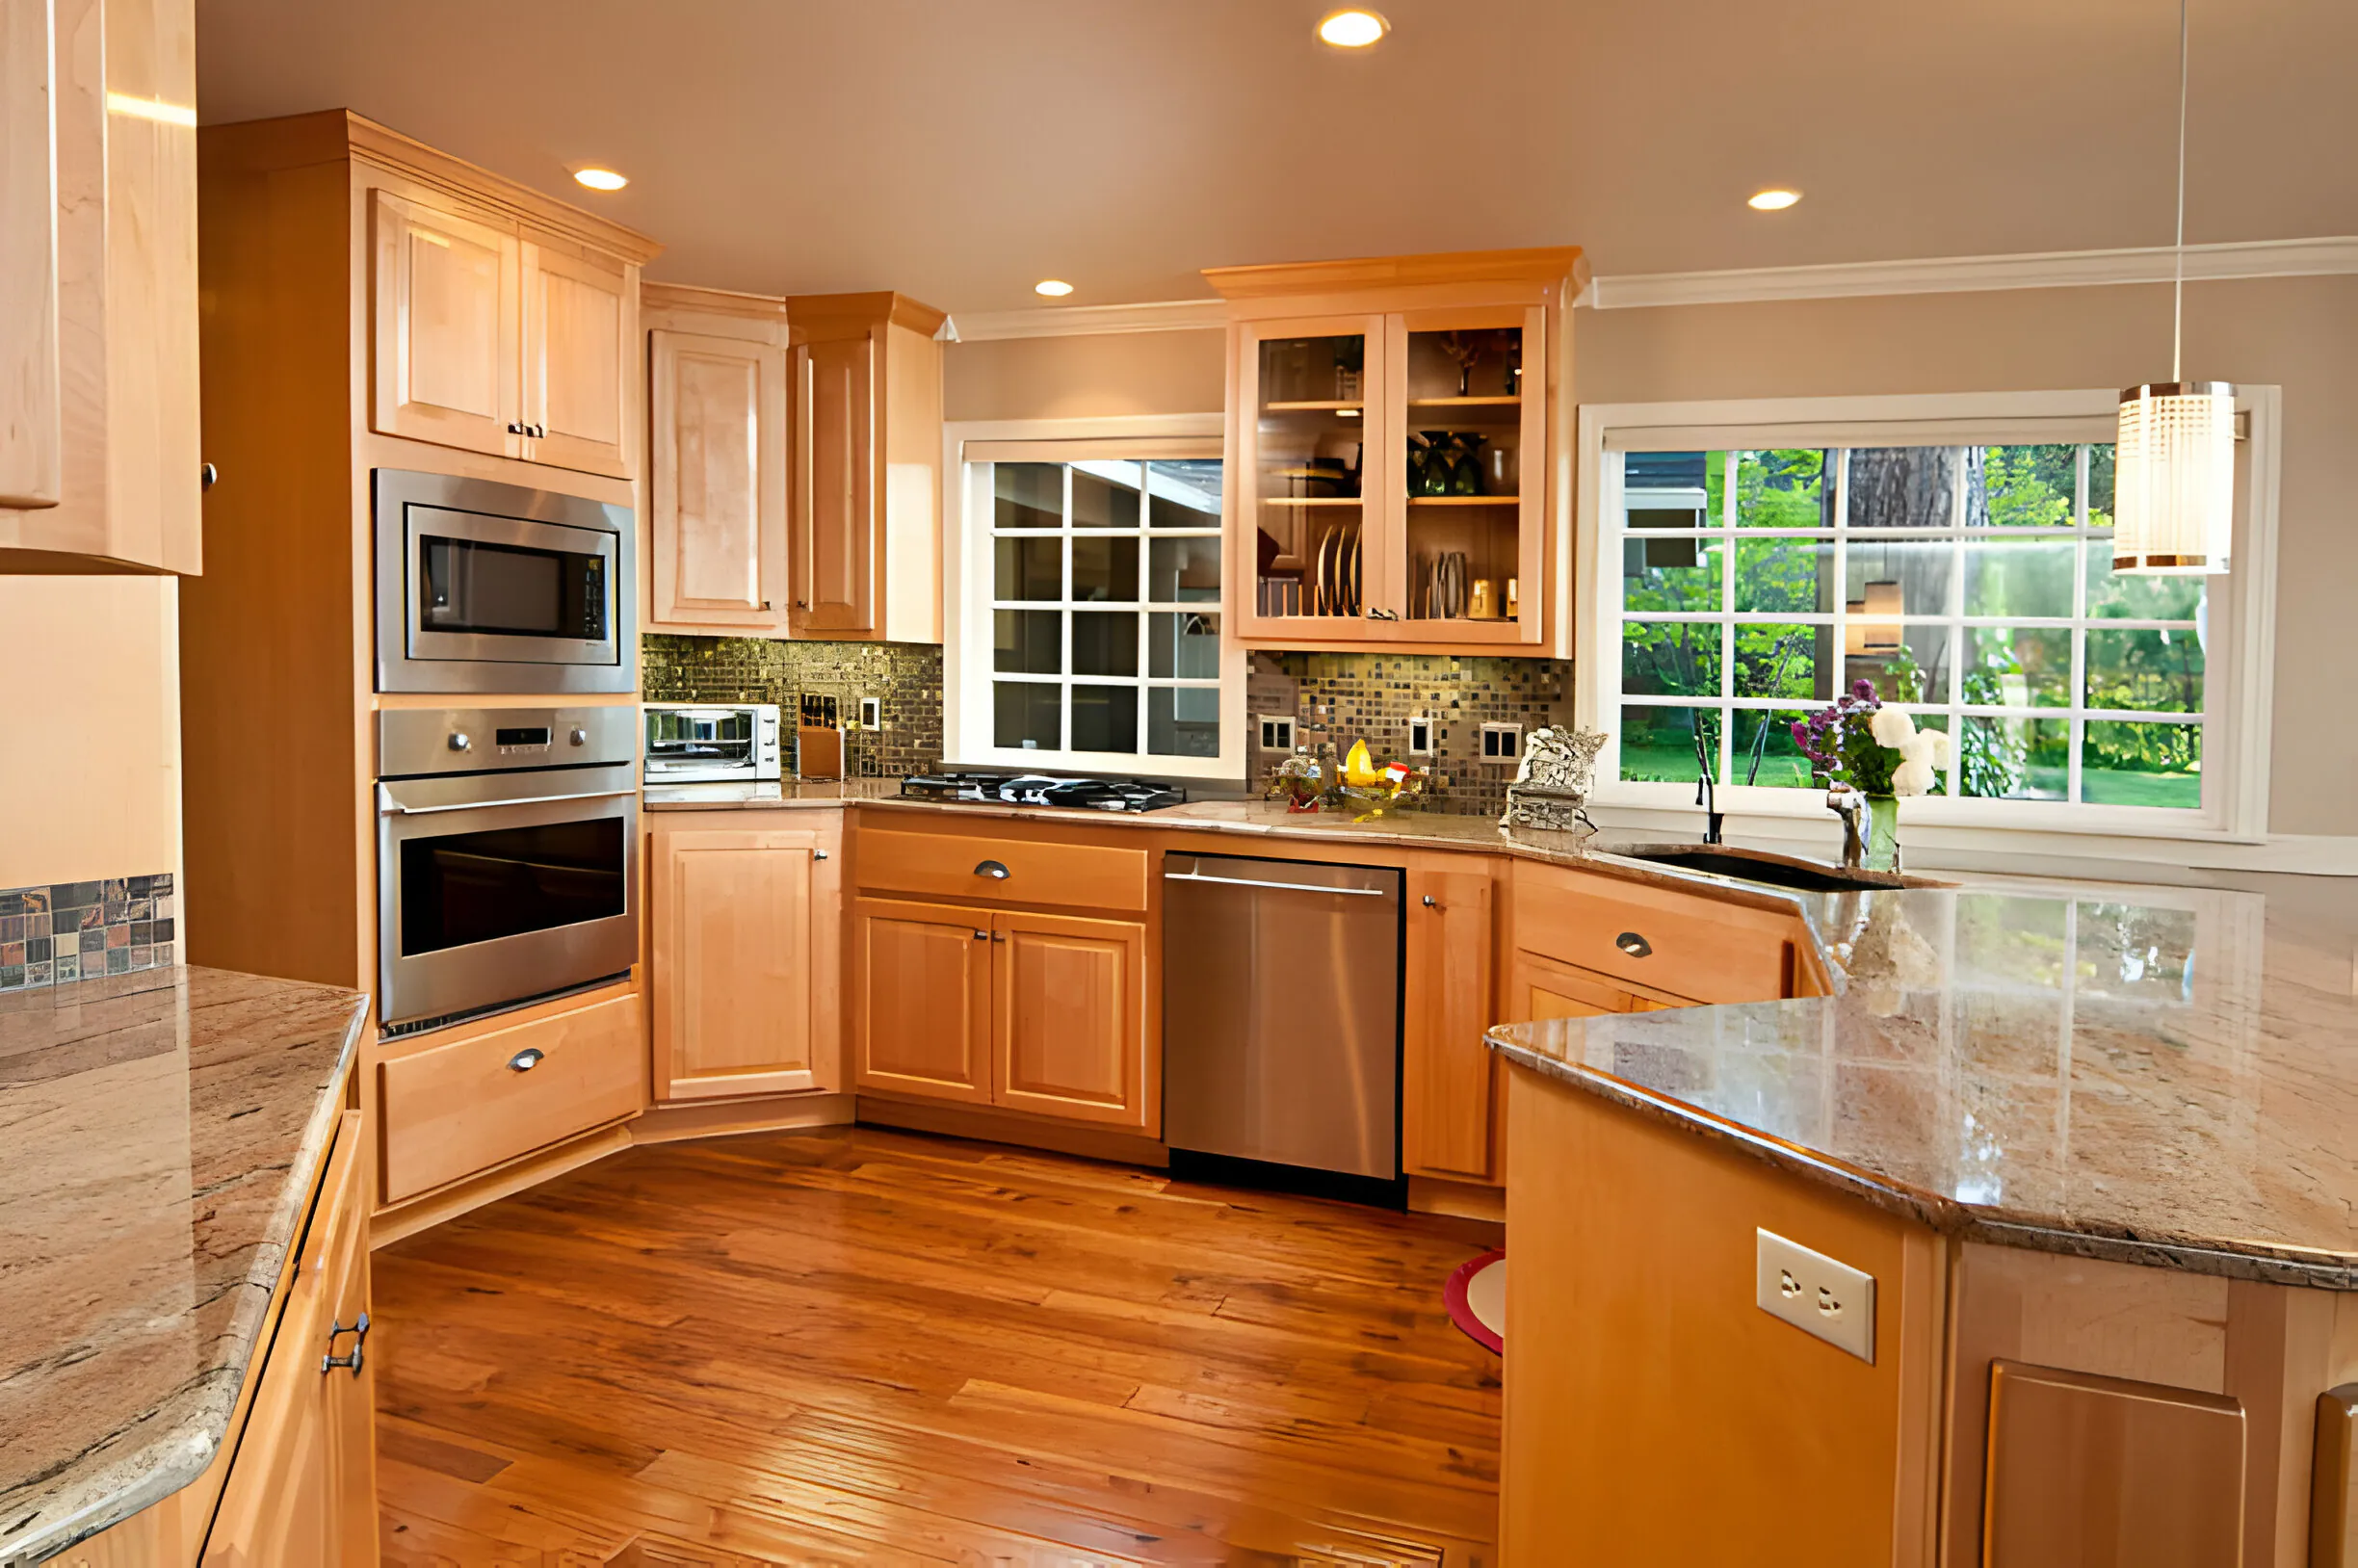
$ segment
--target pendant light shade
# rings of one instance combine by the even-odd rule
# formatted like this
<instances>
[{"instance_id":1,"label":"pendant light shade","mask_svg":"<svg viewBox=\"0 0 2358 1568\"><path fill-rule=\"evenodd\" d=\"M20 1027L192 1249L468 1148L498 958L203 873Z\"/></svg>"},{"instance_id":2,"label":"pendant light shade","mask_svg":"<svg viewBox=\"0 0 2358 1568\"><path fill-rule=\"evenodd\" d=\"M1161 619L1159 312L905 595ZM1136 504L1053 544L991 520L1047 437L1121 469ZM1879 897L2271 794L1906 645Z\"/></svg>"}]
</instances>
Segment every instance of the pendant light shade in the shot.
<instances>
[{"instance_id":1,"label":"pendant light shade","mask_svg":"<svg viewBox=\"0 0 2358 1568\"><path fill-rule=\"evenodd\" d=\"M2120 404L2115 473L2113 571L2158 575L2219 574L2229 571L2234 495L2235 389L2229 382L2159 382L2125 390Z\"/></svg>"}]
</instances>

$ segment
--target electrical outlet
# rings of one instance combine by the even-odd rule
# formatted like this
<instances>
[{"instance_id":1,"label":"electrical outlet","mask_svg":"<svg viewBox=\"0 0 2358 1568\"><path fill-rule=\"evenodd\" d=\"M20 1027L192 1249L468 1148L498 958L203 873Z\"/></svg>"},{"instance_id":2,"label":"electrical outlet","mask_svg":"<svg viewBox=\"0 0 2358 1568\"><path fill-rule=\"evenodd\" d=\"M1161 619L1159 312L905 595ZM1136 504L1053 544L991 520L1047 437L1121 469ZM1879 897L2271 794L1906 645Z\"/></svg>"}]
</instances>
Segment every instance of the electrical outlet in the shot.
<instances>
[{"instance_id":1,"label":"electrical outlet","mask_svg":"<svg viewBox=\"0 0 2358 1568\"><path fill-rule=\"evenodd\" d=\"M1871 1275L1765 1229L1756 1229L1756 1303L1763 1310L1873 1365L1875 1282Z\"/></svg>"},{"instance_id":2,"label":"electrical outlet","mask_svg":"<svg viewBox=\"0 0 2358 1568\"><path fill-rule=\"evenodd\" d=\"M1410 717L1408 723L1408 752L1412 755L1429 755L1433 751L1431 720L1427 716L1419 715Z\"/></svg>"},{"instance_id":3,"label":"electrical outlet","mask_svg":"<svg viewBox=\"0 0 2358 1568\"><path fill-rule=\"evenodd\" d=\"M881 709L880 697L863 696L858 700L859 721L861 728L873 731L880 728Z\"/></svg>"}]
</instances>

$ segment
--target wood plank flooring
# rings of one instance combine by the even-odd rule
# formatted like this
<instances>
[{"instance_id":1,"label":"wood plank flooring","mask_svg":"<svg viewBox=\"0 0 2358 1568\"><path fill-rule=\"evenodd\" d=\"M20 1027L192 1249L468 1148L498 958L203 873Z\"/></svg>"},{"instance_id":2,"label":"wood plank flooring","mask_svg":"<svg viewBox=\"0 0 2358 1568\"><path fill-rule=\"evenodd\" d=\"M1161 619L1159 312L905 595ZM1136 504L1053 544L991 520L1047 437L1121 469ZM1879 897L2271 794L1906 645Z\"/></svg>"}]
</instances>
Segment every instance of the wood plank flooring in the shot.
<instances>
[{"instance_id":1,"label":"wood plank flooring","mask_svg":"<svg viewBox=\"0 0 2358 1568\"><path fill-rule=\"evenodd\" d=\"M1462 1222L1171 1182L1157 1172L877 1129L840 1129L637 1148L398 1243L374 1257L382 1537L386 1564L727 1565L792 1564L1405 1564L1472 1568L1494 1561L1500 1402L1499 1363L1446 1321L1440 1283L1483 1239Z\"/></svg>"}]
</instances>

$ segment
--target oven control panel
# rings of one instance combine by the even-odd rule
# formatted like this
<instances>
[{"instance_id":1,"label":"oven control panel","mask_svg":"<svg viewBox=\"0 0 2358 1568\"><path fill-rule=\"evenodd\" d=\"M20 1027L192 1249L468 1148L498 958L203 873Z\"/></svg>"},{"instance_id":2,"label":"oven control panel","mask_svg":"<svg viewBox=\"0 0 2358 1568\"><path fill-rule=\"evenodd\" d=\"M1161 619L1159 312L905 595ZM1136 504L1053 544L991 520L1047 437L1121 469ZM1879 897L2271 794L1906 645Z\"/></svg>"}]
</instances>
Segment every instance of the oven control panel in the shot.
<instances>
[{"instance_id":1,"label":"oven control panel","mask_svg":"<svg viewBox=\"0 0 2358 1568\"><path fill-rule=\"evenodd\" d=\"M555 767L605 766L635 761L638 747L638 709L619 705L583 708L389 710L379 713L378 777L385 778Z\"/></svg>"}]
</instances>

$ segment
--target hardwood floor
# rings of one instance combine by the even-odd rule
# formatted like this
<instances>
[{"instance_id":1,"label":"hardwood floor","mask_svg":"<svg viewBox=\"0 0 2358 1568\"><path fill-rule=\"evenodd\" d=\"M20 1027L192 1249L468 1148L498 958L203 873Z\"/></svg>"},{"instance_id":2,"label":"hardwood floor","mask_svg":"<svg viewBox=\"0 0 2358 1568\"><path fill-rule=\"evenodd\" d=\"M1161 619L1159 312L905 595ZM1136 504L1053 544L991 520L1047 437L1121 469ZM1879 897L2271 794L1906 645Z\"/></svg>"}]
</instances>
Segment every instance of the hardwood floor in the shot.
<instances>
[{"instance_id":1,"label":"hardwood floor","mask_svg":"<svg viewBox=\"0 0 2358 1568\"><path fill-rule=\"evenodd\" d=\"M580 1565L1247 1563L1478 1565L1494 1561L1500 1399L1499 1362L1447 1322L1441 1281L1482 1241L1464 1222L1175 1183L1157 1172L880 1130L841 1129L638 1148L393 1245L374 1258L385 1563Z\"/></svg>"}]
</instances>

